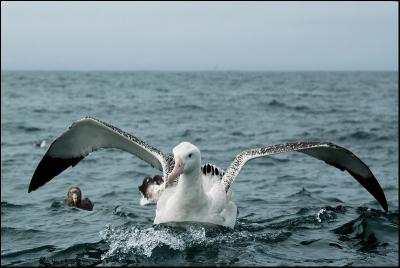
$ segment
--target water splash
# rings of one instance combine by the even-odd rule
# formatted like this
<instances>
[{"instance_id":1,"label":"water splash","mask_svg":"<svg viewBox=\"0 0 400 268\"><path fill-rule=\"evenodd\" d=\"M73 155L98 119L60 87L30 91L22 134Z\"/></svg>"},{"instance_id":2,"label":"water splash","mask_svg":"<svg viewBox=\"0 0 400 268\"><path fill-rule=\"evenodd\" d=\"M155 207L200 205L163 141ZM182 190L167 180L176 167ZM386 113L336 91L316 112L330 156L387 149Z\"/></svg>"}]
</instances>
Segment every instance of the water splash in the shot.
<instances>
[{"instance_id":1,"label":"water splash","mask_svg":"<svg viewBox=\"0 0 400 268\"><path fill-rule=\"evenodd\" d=\"M321 218L320 217L322 214L326 212L326 209L322 208L323 209L320 209L316 216L317 221L320 223L322 222Z\"/></svg>"},{"instance_id":2,"label":"water splash","mask_svg":"<svg viewBox=\"0 0 400 268\"><path fill-rule=\"evenodd\" d=\"M108 225L105 230L100 232L100 237L108 243L109 243L109 249L106 253L102 255L102 260L112 257L117 257L119 258L133 253L134 254L143 255L149 258L152 254L154 249L158 247L166 246L173 250L177 250L182 251L191 246L205 243L206 239L206 235L205 228L200 226L188 226L182 233L182 229L170 228L163 228L159 226L146 228L142 229L136 226L128 227L113 227Z\"/></svg>"},{"instance_id":3,"label":"water splash","mask_svg":"<svg viewBox=\"0 0 400 268\"><path fill-rule=\"evenodd\" d=\"M125 261L131 258L143 257L148 258L152 256L158 248L163 248L163 251L168 250L183 252L199 247L203 249L213 247L220 245L229 245L234 246L240 243L250 243L257 242L271 244L281 242L287 239L291 236L291 232L281 230L270 232L252 232L241 228L234 230L224 227L210 224L186 222L184 223L171 223L163 225L153 225L152 227L138 226L115 226L107 225L104 230L100 232L100 236L109 246L108 250L101 256L101 260L112 261L114 258Z\"/></svg>"},{"instance_id":4,"label":"water splash","mask_svg":"<svg viewBox=\"0 0 400 268\"><path fill-rule=\"evenodd\" d=\"M321 221L330 222L336 219L337 218L336 213L340 212L341 206L335 207L337 208L332 208L328 206L327 207L320 209L316 215L316 219L319 223L323 222Z\"/></svg>"}]
</instances>

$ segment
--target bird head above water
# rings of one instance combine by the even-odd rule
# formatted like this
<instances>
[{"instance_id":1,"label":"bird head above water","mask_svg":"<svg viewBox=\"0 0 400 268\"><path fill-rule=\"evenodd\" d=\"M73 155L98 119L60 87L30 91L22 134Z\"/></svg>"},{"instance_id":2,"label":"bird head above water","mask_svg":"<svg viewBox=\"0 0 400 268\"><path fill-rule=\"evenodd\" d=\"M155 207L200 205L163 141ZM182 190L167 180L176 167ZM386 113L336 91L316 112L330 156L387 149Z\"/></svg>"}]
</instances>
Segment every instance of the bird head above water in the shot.
<instances>
[{"instance_id":1,"label":"bird head above water","mask_svg":"<svg viewBox=\"0 0 400 268\"><path fill-rule=\"evenodd\" d=\"M170 181L178 177L182 174L186 175L193 174L193 172L200 172L201 162L201 154L199 149L194 145L188 142L182 142L173 148L174 159L175 161L175 165L171 173L168 178Z\"/></svg>"},{"instance_id":2,"label":"bird head above water","mask_svg":"<svg viewBox=\"0 0 400 268\"><path fill-rule=\"evenodd\" d=\"M67 195L64 200L64 203L71 207L73 207L91 211L92 209L93 211L94 204L87 198L82 198L82 193L79 187L75 186L73 186L69 188Z\"/></svg>"},{"instance_id":3,"label":"bird head above water","mask_svg":"<svg viewBox=\"0 0 400 268\"><path fill-rule=\"evenodd\" d=\"M78 207L80 206L82 195L80 188L75 186L73 186L69 188L67 195L68 204L73 206Z\"/></svg>"}]
</instances>

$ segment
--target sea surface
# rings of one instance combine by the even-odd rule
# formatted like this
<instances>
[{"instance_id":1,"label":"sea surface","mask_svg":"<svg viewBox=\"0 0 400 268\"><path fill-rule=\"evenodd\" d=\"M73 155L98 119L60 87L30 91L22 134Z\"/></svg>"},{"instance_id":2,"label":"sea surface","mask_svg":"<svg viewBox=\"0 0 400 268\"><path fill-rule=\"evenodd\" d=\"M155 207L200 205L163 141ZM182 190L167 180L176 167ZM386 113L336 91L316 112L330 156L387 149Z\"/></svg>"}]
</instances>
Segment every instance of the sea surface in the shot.
<instances>
[{"instance_id":1,"label":"sea surface","mask_svg":"<svg viewBox=\"0 0 400 268\"><path fill-rule=\"evenodd\" d=\"M1 266L33 265L76 266L94 265L101 266L193 265L272 266L280 265L341 266L395 266L399 264L398 123L398 72L70 72L2 71L1 76ZM300 140L330 141L350 150L368 165L382 186L389 204L389 212L385 213L371 195L349 174L301 153L291 152L253 160L247 163L235 181L234 191L239 213L234 230L211 225L195 223L154 225L155 206L140 206L138 188L145 176L161 173L133 155L114 149L100 150L91 154L74 167L68 169L39 189L28 194L28 186L35 169L51 143L75 121L89 114L137 136L166 153L182 141L190 141L201 150L204 164L209 162L226 169L237 154L246 149ZM92 212L64 206L62 201L71 185L77 185L95 205Z\"/></svg>"}]
</instances>

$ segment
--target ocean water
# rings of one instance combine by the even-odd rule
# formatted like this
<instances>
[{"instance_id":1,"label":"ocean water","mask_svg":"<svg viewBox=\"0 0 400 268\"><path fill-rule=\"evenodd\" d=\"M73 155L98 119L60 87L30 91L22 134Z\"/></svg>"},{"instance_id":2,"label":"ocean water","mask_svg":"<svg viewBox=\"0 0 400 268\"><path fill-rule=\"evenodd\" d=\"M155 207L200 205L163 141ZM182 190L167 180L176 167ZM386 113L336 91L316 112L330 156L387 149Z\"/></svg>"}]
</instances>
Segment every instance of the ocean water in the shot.
<instances>
[{"instance_id":1,"label":"ocean water","mask_svg":"<svg viewBox=\"0 0 400 268\"><path fill-rule=\"evenodd\" d=\"M26 265L95 265L100 266L123 265L133 266L154 265L232 265L237 266L312 265L339 265L398 266L399 236L398 191L398 72L14 72L8 71L1 74L1 265L13 266ZM371 195L349 174L303 154L292 152L254 160L246 164L235 182L234 189L239 215L234 230L197 223L169 225L153 225L155 206L140 206L138 187L145 176L160 173L129 153L111 149L94 152L73 168L68 169L38 190L28 194L28 185L36 167L51 143L74 121L87 115L93 116L133 134L165 152L171 152L173 147L182 141L189 141L201 149L203 162L209 162L226 169L235 156L244 149L300 140L330 141L351 150L367 164L378 179L387 197L390 212L385 213ZM64 206L62 202L70 185L77 185L95 205L92 212Z\"/></svg>"}]
</instances>

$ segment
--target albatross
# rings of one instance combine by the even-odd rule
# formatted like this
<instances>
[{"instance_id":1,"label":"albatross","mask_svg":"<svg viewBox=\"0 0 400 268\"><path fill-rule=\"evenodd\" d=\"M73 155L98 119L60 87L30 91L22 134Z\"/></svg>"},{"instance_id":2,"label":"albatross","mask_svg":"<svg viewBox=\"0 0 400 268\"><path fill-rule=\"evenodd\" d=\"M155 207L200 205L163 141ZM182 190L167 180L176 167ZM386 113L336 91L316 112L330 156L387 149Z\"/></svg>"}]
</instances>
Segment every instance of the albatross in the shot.
<instances>
[{"instance_id":1,"label":"albatross","mask_svg":"<svg viewBox=\"0 0 400 268\"><path fill-rule=\"evenodd\" d=\"M173 154L164 153L140 139L116 127L92 117L86 117L74 122L67 130L52 143L38 165L29 184L28 193L39 188L69 167L76 165L91 152L104 148L116 148L130 153L138 157L163 173L161 177L146 177L139 189L142 194L140 205L156 204L156 212L154 224L173 222L181 222L190 221L211 223L231 228L235 226L237 215L237 208L233 197L232 186L242 167L249 161L253 159L291 151L299 152L320 160L343 171L345 170L354 178L377 200L384 210L388 212L388 206L385 195L379 183L367 165L349 150L329 142L313 141L300 141L246 150L237 155L226 171L212 164L202 164L200 149L188 142L182 142L173 148Z\"/></svg>"}]
</instances>

